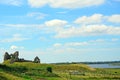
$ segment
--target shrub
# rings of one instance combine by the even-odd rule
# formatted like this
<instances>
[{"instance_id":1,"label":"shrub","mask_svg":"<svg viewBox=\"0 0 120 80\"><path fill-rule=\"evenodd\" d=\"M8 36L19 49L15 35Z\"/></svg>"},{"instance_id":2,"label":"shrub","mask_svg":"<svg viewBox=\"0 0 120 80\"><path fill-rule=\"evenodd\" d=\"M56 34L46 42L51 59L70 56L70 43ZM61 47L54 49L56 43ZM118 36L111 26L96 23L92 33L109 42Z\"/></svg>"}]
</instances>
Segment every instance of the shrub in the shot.
<instances>
[{"instance_id":1,"label":"shrub","mask_svg":"<svg viewBox=\"0 0 120 80\"><path fill-rule=\"evenodd\" d=\"M52 73L52 68L51 67L47 67L47 71L51 73Z\"/></svg>"}]
</instances>

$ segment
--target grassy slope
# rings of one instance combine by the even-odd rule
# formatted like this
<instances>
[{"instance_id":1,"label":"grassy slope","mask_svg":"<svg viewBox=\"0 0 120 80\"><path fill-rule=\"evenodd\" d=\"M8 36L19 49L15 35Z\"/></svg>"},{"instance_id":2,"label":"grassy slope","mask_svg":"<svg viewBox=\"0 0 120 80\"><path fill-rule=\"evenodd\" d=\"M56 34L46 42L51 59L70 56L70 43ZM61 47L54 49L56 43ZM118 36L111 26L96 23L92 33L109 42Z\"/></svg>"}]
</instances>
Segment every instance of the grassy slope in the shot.
<instances>
[{"instance_id":1,"label":"grassy slope","mask_svg":"<svg viewBox=\"0 0 120 80\"><path fill-rule=\"evenodd\" d=\"M3 80L78 80L82 79L87 80L91 79L94 80L92 79L96 80L107 79L120 79L120 69L97 69L91 68L83 64L62 64L58 65L52 64L40 64L28 62L23 62L21 63L17 62L13 64L9 64L9 61L4 62L6 63L0 65L0 80L2 79ZM78 71L82 74L85 74L83 75L70 75L69 72L72 71ZM50 73L46 71L47 66L48 67L52 67L53 71L53 73Z\"/></svg>"},{"instance_id":2,"label":"grassy slope","mask_svg":"<svg viewBox=\"0 0 120 80\"><path fill-rule=\"evenodd\" d=\"M24 80L24 78L18 77L9 73L5 72L0 72L0 80Z\"/></svg>"}]
</instances>

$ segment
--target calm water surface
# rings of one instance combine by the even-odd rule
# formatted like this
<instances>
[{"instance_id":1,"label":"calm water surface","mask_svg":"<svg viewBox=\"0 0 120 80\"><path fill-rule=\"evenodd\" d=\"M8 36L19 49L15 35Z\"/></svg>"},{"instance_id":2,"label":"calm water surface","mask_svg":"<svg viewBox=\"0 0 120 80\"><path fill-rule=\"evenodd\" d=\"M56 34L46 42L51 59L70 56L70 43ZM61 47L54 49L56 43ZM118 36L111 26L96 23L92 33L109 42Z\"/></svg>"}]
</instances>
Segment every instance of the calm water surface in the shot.
<instances>
[{"instance_id":1,"label":"calm water surface","mask_svg":"<svg viewBox=\"0 0 120 80\"><path fill-rule=\"evenodd\" d=\"M108 64L88 64L88 66L95 68L120 68L120 65L116 65Z\"/></svg>"}]
</instances>

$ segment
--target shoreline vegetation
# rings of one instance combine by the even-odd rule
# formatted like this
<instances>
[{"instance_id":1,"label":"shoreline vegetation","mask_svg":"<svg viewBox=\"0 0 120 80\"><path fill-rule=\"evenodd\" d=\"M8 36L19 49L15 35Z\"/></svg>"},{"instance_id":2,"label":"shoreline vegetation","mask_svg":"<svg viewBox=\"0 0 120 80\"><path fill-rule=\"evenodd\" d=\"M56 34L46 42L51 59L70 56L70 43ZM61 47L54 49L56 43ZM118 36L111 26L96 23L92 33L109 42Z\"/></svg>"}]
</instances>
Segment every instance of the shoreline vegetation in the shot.
<instances>
[{"instance_id":1,"label":"shoreline vegetation","mask_svg":"<svg viewBox=\"0 0 120 80\"><path fill-rule=\"evenodd\" d=\"M3 62L5 63L0 64L0 80L82 80L80 79L85 80L105 80L103 79L108 80L119 80L120 78L120 68L109 68L111 69L105 68L107 69L101 68L94 68L90 67L85 64L81 63L72 63L66 64L68 63L64 64L66 63L60 64L62 63L56 64L49 64L41 63L25 62L15 62L12 64L11 65L10 60L6 60L6 61ZM113 61L112 62L113 64ZM117 62L118 64L118 61Z\"/></svg>"}]
</instances>

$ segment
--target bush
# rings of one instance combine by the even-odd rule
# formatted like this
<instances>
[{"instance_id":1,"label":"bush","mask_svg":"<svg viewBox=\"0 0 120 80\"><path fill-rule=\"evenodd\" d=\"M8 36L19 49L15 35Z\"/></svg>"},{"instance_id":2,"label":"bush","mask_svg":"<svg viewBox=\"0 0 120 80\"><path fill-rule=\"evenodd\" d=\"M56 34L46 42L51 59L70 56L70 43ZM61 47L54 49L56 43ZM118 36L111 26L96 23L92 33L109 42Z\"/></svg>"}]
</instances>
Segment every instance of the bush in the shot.
<instances>
[{"instance_id":1,"label":"bush","mask_svg":"<svg viewBox=\"0 0 120 80\"><path fill-rule=\"evenodd\" d=\"M51 73L52 73L52 68L51 67L47 67L47 71Z\"/></svg>"}]
</instances>

